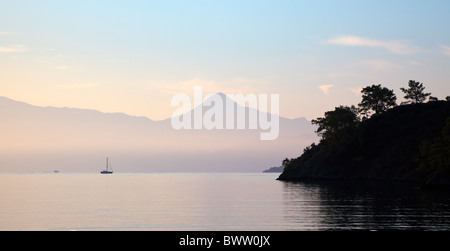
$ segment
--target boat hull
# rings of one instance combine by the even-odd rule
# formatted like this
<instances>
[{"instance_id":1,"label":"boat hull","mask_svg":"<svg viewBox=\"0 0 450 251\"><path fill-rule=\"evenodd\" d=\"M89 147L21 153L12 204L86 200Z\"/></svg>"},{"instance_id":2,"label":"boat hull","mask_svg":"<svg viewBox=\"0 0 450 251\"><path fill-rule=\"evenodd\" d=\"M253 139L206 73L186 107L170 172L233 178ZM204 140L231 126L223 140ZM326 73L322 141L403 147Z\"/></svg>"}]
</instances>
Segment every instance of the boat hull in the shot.
<instances>
[{"instance_id":1,"label":"boat hull","mask_svg":"<svg viewBox=\"0 0 450 251\"><path fill-rule=\"evenodd\" d=\"M101 174L113 174L113 172L111 171L101 171Z\"/></svg>"}]
</instances>

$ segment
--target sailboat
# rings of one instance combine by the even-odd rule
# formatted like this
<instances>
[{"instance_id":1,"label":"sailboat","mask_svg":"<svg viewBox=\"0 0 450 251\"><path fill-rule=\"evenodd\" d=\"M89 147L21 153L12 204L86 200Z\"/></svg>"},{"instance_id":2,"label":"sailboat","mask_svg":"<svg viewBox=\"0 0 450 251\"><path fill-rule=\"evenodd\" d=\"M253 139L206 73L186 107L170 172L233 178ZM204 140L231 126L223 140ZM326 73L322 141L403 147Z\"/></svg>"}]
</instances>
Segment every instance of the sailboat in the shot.
<instances>
[{"instance_id":1,"label":"sailboat","mask_svg":"<svg viewBox=\"0 0 450 251\"><path fill-rule=\"evenodd\" d=\"M109 167L110 163L109 165L109 160L107 157L106 162L106 170L102 170L101 173L102 174L113 174L113 173L112 166L109 171Z\"/></svg>"}]
</instances>

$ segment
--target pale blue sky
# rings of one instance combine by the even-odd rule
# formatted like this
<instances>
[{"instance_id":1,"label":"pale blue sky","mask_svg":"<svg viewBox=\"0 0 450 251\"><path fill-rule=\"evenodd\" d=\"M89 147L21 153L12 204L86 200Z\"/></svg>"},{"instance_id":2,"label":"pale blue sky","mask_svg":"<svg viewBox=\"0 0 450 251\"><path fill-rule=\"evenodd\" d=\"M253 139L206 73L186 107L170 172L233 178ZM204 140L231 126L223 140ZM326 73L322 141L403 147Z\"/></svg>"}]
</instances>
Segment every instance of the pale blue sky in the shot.
<instances>
[{"instance_id":1,"label":"pale blue sky","mask_svg":"<svg viewBox=\"0 0 450 251\"><path fill-rule=\"evenodd\" d=\"M356 94L363 85L380 84L393 89L401 101L402 94L398 88L406 86L410 79L421 81L433 95L443 99L450 94L450 1L336 1L274 1L255 0L199 1L195 0L163 1L64 1L0 0L0 95L38 105L89 108L107 112L122 112L157 119L169 118L176 108L170 106L171 97L177 92L192 94L194 85L202 85L205 92L280 94L280 114L290 118L305 116L312 120L338 105L358 104L360 97Z\"/></svg>"}]
</instances>

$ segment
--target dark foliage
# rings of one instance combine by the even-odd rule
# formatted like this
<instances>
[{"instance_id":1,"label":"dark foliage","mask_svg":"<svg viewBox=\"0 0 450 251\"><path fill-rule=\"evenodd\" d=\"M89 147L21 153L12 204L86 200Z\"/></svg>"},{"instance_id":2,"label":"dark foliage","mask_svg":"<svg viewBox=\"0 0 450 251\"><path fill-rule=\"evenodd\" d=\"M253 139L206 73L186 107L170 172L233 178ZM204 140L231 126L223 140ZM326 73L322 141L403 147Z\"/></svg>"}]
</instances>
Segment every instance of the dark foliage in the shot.
<instances>
[{"instance_id":1,"label":"dark foliage","mask_svg":"<svg viewBox=\"0 0 450 251\"><path fill-rule=\"evenodd\" d=\"M418 102L408 105L404 105L385 110L379 114L375 113L370 119L366 119L360 122L350 114L351 109L340 107L334 111L326 113L324 118L320 118L314 121L319 127L318 132L322 137L321 143L306 148L301 156L295 159L291 159L279 179L284 180L298 180L315 178L324 179L361 179L409 181L424 185L441 174L450 172L450 102L440 101L425 103Z\"/></svg>"},{"instance_id":2,"label":"dark foliage","mask_svg":"<svg viewBox=\"0 0 450 251\"><path fill-rule=\"evenodd\" d=\"M403 93L407 94L403 97L410 103L423 103L426 99L428 97L432 94L430 93L426 93L424 92L425 88L422 83L412 80L410 80L408 84L408 89L404 88L400 88Z\"/></svg>"},{"instance_id":3,"label":"dark foliage","mask_svg":"<svg viewBox=\"0 0 450 251\"><path fill-rule=\"evenodd\" d=\"M359 105L361 114L366 118L367 118L372 114L378 115L390 109L391 108L396 106L396 101L397 99L394 91L380 85L371 85L373 86L368 86L362 89L362 100Z\"/></svg>"}]
</instances>

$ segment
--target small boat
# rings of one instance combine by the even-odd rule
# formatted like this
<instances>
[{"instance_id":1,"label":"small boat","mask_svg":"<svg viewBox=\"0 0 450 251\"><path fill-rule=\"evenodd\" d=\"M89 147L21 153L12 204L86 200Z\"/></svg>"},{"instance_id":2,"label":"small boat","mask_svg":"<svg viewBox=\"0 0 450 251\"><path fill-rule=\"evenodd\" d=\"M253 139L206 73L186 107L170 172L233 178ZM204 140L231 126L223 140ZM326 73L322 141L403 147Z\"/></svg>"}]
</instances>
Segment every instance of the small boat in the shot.
<instances>
[{"instance_id":1,"label":"small boat","mask_svg":"<svg viewBox=\"0 0 450 251\"><path fill-rule=\"evenodd\" d=\"M102 174L113 174L113 173L112 166L109 171L109 168L110 164L108 158L106 160L106 170L102 170L101 173Z\"/></svg>"}]
</instances>

